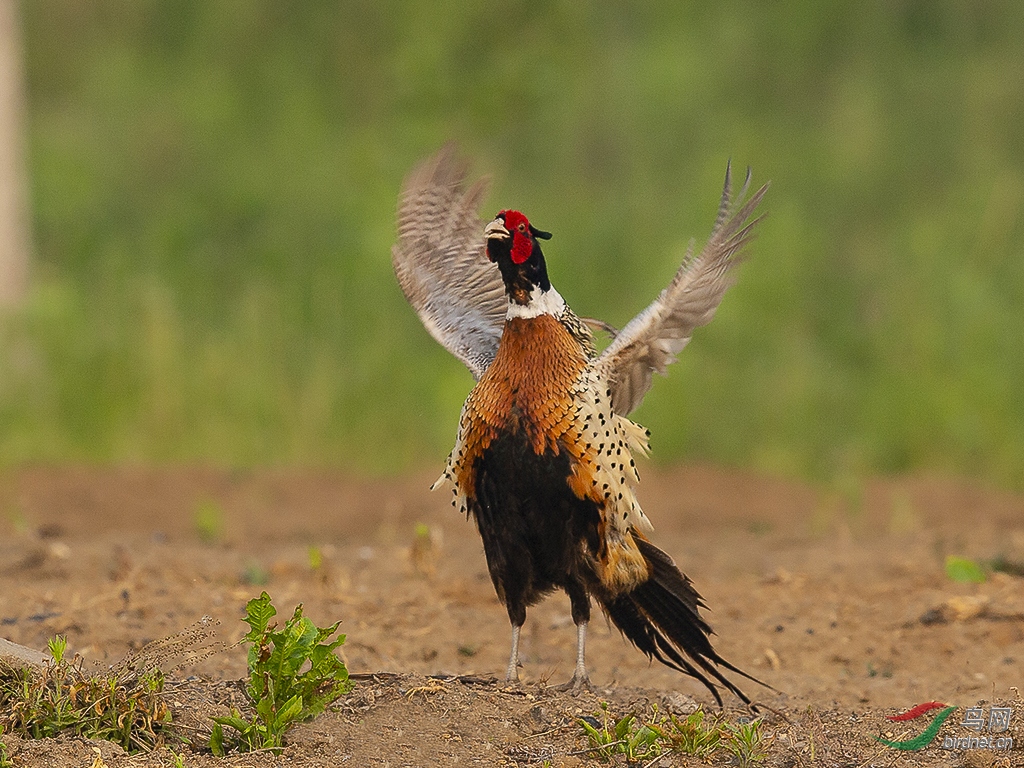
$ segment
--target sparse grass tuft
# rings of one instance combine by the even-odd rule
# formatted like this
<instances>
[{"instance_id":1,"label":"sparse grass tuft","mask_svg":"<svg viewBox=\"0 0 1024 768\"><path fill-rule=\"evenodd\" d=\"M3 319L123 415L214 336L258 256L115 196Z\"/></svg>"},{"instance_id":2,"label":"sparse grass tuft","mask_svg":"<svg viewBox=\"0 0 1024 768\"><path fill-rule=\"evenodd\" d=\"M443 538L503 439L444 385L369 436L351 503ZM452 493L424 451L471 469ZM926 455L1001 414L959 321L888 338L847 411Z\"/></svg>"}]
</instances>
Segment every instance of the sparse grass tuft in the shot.
<instances>
[{"instance_id":1,"label":"sparse grass tuft","mask_svg":"<svg viewBox=\"0 0 1024 768\"><path fill-rule=\"evenodd\" d=\"M8 755L6 744L0 739L0 768L13 768L13 764ZM4 732L4 728L2 724L0 724L0 737L2 737Z\"/></svg>"},{"instance_id":2,"label":"sparse grass tuft","mask_svg":"<svg viewBox=\"0 0 1024 768\"><path fill-rule=\"evenodd\" d=\"M323 552L318 546L310 545L307 551L307 557L309 569L314 572L320 571L323 567Z\"/></svg>"},{"instance_id":3,"label":"sparse grass tuft","mask_svg":"<svg viewBox=\"0 0 1024 768\"><path fill-rule=\"evenodd\" d=\"M200 503L196 509L193 518L195 530L201 541L208 544L216 543L222 538L224 526L224 516L222 508L216 501L208 499Z\"/></svg>"},{"instance_id":4,"label":"sparse grass tuft","mask_svg":"<svg viewBox=\"0 0 1024 768\"><path fill-rule=\"evenodd\" d=\"M656 727L638 720L635 714L630 714L616 720L609 715L607 702L601 701L601 721L594 718L586 718L580 721L590 741L593 756L605 761L613 755L625 755L628 761L644 760L662 754L662 734Z\"/></svg>"},{"instance_id":5,"label":"sparse grass tuft","mask_svg":"<svg viewBox=\"0 0 1024 768\"><path fill-rule=\"evenodd\" d=\"M736 725L726 722L721 715L708 717L701 707L685 718L660 715L657 706L653 707L650 717L641 720L634 712L617 719L610 715L607 703L601 702L601 713L579 721L588 738L591 754L605 762L615 755L623 754L628 762L647 760L671 753L691 755L706 762L722 749L730 753L740 768L746 768L766 759L768 742L761 731L762 722L760 718Z\"/></svg>"},{"instance_id":6,"label":"sparse grass tuft","mask_svg":"<svg viewBox=\"0 0 1024 768\"><path fill-rule=\"evenodd\" d=\"M725 747L735 758L739 768L747 768L766 759L768 754L767 749L771 739L766 739L761 732L761 719L757 718L748 722L735 725L725 723L725 735L722 741Z\"/></svg>"},{"instance_id":7,"label":"sparse grass tuft","mask_svg":"<svg viewBox=\"0 0 1024 768\"><path fill-rule=\"evenodd\" d=\"M254 586L264 586L270 581L271 573L258 561L250 559L245 564L239 579L244 584Z\"/></svg>"},{"instance_id":8,"label":"sparse grass tuft","mask_svg":"<svg viewBox=\"0 0 1024 768\"><path fill-rule=\"evenodd\" d=\"M978 563L969 559L952 555L948 555L945 561L945 573L950 580L960 583L982 583L987 579L984 571Z\"/></svg>"},{"instance_id":9,"label":"sparse grass tuft","mask_svg":"<svg viewBox=\"0 0 1024 768\"><path fill-rule=\"evenodd\" d=\"M158 669L140 671L123 664L106 674L92 675L83 671L83 659L77 655L70 661L66 659L67 640L57 635L48 643L52 661L43 669L3 669L0 674L0 733L6 730L32 738L45 738L65 734L112 741L129 752L149 751L163 742L171 719L170 712L160 696L165 679ZM0 767L6 758L0 748Z\"/></svg>"},{"instance_id":10,"label":"sparse grass tuft","mask_svg":"<svg viewBox=\"0 0 1024 768\"><path fill-rule=\"evenodd\" d=\"M321 713L333 702L351 689L346 666L333 652L344 643L345 634L330 640L341 622L321 629L303 615L301 603L279 632L271 620L277 613L268 594L264 592L247 603L245 622L251 627L242 642L249 645L248 657L249 679L245 692L256 715L250 720L244 719L239 711L233 709L230 716L216 718L209 745L216 756L222 756L232 749L242 752L264 749L276 750L282 747L285 732L296 723L307 720ZM225 725L233 730L233 736L225 732Z\"/></svg>"},{"instance_id":11,"label":"sparse grass tuft","mask_svg":"<svg viewBox=\"0 0 1024 768\"><path fill-rule=\"evenodd\" d=\"M668 724L664 729L665 736L671 744L672 751L694 756L706 760L721 747L722 739L721 723L718 718L712 718L710 723L705 722L707 718L703 709L699 708L694 712L682 719L670 714Z\"/></svg>"},{"instance_id":12,"label":"sparse grass tuft","mask_svg":"<svg viewBox=\"0 0 1024 768\"><path fill-rule=\"evenodd\" d=\"M658 757L662 753L664 737L659 726L638 720L635 714L631 713L617 719L611 718L607 702L601 702L601 721L595 718L581 719L580 723L585 730L596 757L606 760L616 754L623 754L629 762Z\"/></svg>"}]
</instances>

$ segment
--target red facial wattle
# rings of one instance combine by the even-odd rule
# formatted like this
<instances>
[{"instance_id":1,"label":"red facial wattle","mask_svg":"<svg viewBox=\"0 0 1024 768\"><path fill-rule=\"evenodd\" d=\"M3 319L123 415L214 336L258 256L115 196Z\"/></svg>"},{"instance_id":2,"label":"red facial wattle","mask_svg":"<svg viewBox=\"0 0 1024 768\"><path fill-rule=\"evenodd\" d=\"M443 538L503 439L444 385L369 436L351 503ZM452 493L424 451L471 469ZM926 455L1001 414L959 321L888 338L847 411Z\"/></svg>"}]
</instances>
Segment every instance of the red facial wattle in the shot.
<instances>
[{"instance_id":1,"label":"red facial wattle","mask_svg":"<svg viewBox=\"0 0 1024 768\"><path fill-rule=\"evenodd\" d=\"M516 264L522 264L530 258L533 250L533 244L530 235L530 225L528 219L520 212L513 210L507 210L500 213L504 218L506 228L512 236L511 260Z\"/></svg>"},{"instance_id":2,"label":"red facial wattle","mask_svg":"<svg viewBox=\"0 0 1024 768\"><path fill-rule=\"evenodd\" d=\"M514 264L522 264L530 258L533 247L529 237L516 231L513 235L513 242L511 250L511 258Z\"/></svg>"}]
</instances>

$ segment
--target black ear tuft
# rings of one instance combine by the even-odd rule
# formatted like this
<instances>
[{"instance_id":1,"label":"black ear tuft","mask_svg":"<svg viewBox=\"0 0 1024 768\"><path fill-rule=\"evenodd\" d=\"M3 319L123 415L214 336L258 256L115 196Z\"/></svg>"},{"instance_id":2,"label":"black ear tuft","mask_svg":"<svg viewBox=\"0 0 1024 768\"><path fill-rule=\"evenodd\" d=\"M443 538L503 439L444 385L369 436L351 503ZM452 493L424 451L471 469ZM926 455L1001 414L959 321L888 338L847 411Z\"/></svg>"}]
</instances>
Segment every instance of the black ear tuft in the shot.
<instances>
[{"instance_id":1,"label":"black ear tuft","mask_svg":"<svg viewBox=\"0 0 1024 768\"><path fill-rule=\"evenodd\" d=\"M536 228L531 225L530 230L534 237L540 239L549 240L552 238L552 234L548 232L542 231Z\"/></svg>"}]
</instances>

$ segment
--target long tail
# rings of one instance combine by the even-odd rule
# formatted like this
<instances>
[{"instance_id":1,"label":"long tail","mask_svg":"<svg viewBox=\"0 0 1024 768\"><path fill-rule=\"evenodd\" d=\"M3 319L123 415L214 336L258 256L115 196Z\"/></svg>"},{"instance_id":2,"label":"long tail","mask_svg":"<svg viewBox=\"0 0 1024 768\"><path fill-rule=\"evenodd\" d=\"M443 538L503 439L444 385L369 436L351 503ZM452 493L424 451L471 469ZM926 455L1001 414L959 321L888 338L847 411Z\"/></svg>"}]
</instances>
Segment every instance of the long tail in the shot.
<instances>
[{"instance_id":1,"label":"long tail","mask_svg":"<svg viewBox=\"0 0 1024 768\"><path fill-rule=\"evenodd\" d=\"M713 648L709 639L712 630L699 614L699 608L706 606L688 578L682 573L668 555L644 539L636 537L636 543L650 567L651 578L631 591L611 598L598 596L606 612L614 623L633 644L648 656L697 679L709 689L720 707L723 703L717 686L721 685L751 707L751 701L734 683L724 676L719 667L725 668L765 687L769 686L723 659Z\"/></svg>"}]
</instances>

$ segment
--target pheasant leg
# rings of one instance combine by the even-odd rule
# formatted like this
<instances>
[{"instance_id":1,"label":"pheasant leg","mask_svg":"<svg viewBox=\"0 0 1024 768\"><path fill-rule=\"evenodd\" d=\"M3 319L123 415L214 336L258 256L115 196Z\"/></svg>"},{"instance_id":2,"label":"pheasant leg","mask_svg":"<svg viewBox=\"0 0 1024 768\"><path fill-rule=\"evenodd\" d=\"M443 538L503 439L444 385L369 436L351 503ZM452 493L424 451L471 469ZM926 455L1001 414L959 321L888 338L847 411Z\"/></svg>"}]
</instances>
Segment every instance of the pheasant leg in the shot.
<instances>
[{"instance_id":1,"label":"pheasant leg","mask_svg":"<svg viewBox=\"0 0 1024 768\"><path fill-rule=\"evenodd\" d=\"M577 626L577 654L575 671L571 680L563 685L557 687L558 690L570 691L577 692L581 690L590 690L590 683L585 664L585 644L588 622L582 620Z\"/></svg>"},{"instance_id":2,"label":"pheasant leg","mask_svg":"<svg viewBox=\"0 0 1024 768\"><path fill-rule=\"evenodd\" d=\"M519 660L519 645L521 625L513 625L512 630L511 652L506 674L506 681L511 682L518 682L519 678L518 672Z\"/></svg>"}]
</instances>

